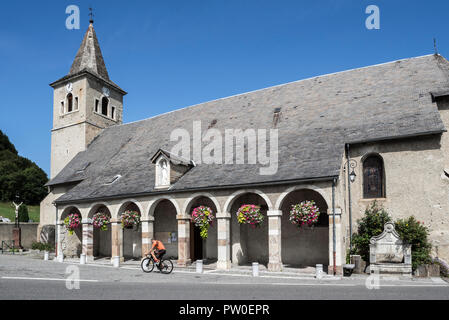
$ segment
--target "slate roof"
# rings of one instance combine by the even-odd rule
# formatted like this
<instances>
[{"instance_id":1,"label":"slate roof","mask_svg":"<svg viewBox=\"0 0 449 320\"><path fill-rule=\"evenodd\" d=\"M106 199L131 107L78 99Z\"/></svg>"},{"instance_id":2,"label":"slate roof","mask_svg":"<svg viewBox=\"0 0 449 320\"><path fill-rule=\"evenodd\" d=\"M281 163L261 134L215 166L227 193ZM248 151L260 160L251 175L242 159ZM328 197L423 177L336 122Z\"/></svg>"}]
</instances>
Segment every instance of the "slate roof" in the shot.
<instances>
[{"instance_id":1,"label":"slate roof","mask_svg":"<svg viewBox=\"0 0 449 320\"><path fill-rule=\"evenodd\" d=\"M279 137L279 168L275 175L259 175L259 165L211 165L198 163L172 186L168 192L176 192L200 188L228 187L250 184L283 182L306 179L329 179L339 174L345 143L351 143L440 133L446 130L436 107L432 102L431 92L439 92L449 89L449 62L439 55L429 55L316 77L203 103L140 121L111 127L103 130L84 152L80 152L48 185L53 185L82 180L79 184L58 199L58 203L154 193L155 168L150 159L159 149L170 150L176 142L170 142L170 134L174 128L184 128L192 134L192 122L202 120L203 134L210 125L224 133L224 129L269 129L273 127L275 109L281 108L277 126ZM102 185L119 173L122 177L117 182L107 186ZM84 171L79 170L90 163Z\"/></svg>"}]
</instances>

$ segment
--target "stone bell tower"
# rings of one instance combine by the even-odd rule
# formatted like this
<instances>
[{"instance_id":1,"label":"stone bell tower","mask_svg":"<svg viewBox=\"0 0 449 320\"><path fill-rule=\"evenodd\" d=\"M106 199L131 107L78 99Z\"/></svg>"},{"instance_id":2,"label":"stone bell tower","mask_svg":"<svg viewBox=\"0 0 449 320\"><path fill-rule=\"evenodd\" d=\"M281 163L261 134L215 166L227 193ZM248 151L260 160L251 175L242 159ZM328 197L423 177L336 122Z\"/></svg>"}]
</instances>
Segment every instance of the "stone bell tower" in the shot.
<instances>
[{"instance_id":1,"label":"stone bell tower","mask_svg":"<svg viewBox=\"0 0 449 320\"><path fill-rule=\"evenodd\" d=\"M50 179L54 178L68 163L77 153L85 150L90 142L106 127L122 123L123 105L123 97L127 93L110 80L91 19L89 26L68 75L50 84L54 91L53 114L53 126L51 134L51 166Z\"/></svg>"}]
</instances>

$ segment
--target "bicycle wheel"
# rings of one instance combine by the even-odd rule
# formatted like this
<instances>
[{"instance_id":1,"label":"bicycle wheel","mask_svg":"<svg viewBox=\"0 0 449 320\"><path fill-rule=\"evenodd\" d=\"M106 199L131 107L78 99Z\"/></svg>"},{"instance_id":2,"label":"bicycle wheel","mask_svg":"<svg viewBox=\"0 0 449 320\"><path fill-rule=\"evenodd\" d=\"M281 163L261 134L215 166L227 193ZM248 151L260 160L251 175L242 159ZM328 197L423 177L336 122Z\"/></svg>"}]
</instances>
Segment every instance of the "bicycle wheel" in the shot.
<instances>
[{"instance_id":1,"label":"bicycle wheel","mask_svg":"<svg viewBox=\"0 0 449 320\"><path fill-rule=\"evenodd\" d=\"M154 263L153 259L147 258L146 258L142 260L141 265L142 270L147 273L151 272L154 268Z\"/></svg>"},{"instance_id":2,"label":"bicycle wheel","mask_svg":"<svg viewBox=\"0 0 449 320\"><path fill-rule=\"evenodd\" d=\"M161 260L161 265L159 269L160 269L161 273L168 274L170 274L172 272L173 268L173 262L172 264L171 260L163 260L162 262Z\"/></svg>"}]
</instances>

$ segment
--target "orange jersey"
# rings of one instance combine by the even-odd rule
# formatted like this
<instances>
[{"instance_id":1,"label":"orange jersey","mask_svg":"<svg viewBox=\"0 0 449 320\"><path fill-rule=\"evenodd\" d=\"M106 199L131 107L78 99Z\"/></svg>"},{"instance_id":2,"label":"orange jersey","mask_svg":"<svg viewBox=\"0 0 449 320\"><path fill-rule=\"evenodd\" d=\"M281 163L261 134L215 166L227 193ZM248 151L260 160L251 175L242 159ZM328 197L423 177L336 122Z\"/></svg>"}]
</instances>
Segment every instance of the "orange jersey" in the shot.
<instances>
[{"instance_id":1,"label":"orange jersey","mask_svg":"<svg viewBox=\"0 0 449 320\"><path fill-rule=\"evenodd\" d=\"M162 242L158 240L155 240L155 242L153 242L152 248L156 248L158 250L165 250L165 248Z\"/></svg>"}]
</instances>

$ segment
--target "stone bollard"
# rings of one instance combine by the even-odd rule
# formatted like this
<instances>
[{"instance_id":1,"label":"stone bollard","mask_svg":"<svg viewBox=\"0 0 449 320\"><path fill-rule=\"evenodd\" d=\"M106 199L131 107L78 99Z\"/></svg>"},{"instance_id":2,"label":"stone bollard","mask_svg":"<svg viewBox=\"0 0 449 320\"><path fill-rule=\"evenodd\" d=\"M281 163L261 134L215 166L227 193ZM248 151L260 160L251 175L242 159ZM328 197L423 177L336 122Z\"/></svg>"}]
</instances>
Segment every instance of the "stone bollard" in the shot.
<instances>
[{"instance_id":1,"label":"stone bollard","mask_svg":"<svg viewBox=\"0 0 449 320\"><path fill-rule=\"evenodd\" d=\"M120 257L118 256L114 256L113 258L112 256L112 261L113 267L118 268L119 268L120 264Z\"/></svg>"},{"instance_id":2,"label":"stone bollard","mask_svg":"<svg viewBox=\"0 0 449 320\"><path fill-rule=\"evenodd\" d=\"M252 274L254 277L258 277L259 275L259 263L257 262L253 262L252 265Z\"/></svg>"},{"instance_id":3,"label":"stone bollard","mask_svg":"<svg viewBox=\"0 0 449 320\"><path fill-rule=\"evenodd\" d=\"M63 254L59 254L57 257L57 262L63 263L62 262L64 261L64 257Z\"/></svg>"},{"instance_id":4,"label":"stone bollard","mask_svg":"<svg viewBox=\"0 0 449 320\"><path fill-rule=\"evenodd\" d=\"M316 273L315 277L318 279L322 279L323 273L323 265L321 264L316 264Z\"/></svg>"},{"instance_id":5,"label":"stone bollard","mask_svg":"<svg viewBox=\"0 0 449 320\"><path fill-rule=\"evenodd\" d=\"M199 273L203 273L203 260L196 260L196 272Z\"/></svg>"},{"instance_id":6,"label":"stone bollard","mask_svg":"<svg viewBox=\"0 0 449 320\"><path fill-rule=\"evenodd\" d=\"M48 251L44 251L44 261L48 261L49 259L49 252Z\"/></svg>"},{"instance_id":7,"label":"stone bollard","mask_svg":"<svg viewBox=\"0 0 449 320\"><path fill-rule=\"evenodd\" d=\"M86 254L81 254L80 257L80 264L86 264Z\"/></svg>"}]
</instances>

